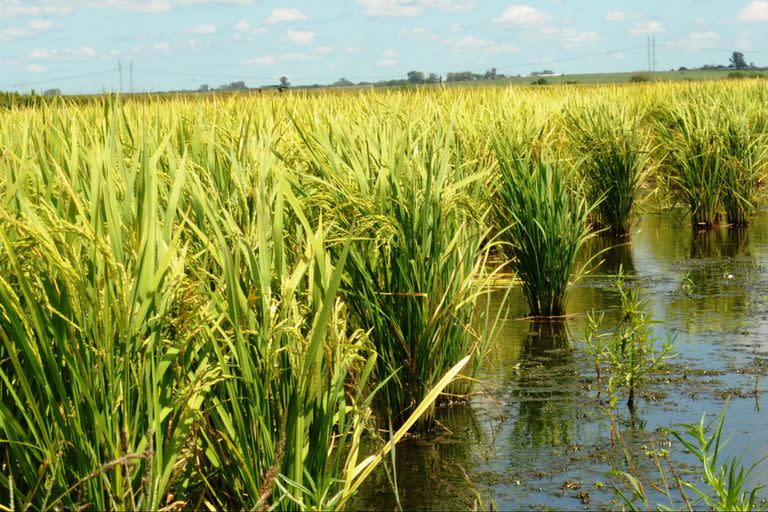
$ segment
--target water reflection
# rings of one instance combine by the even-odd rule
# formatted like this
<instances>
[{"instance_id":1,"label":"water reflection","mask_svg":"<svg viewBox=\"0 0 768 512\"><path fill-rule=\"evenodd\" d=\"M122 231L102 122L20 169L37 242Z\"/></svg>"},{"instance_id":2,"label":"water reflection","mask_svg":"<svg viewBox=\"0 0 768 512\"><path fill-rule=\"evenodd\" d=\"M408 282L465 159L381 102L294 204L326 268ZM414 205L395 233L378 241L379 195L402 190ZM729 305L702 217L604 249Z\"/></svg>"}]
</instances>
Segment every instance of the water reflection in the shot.
<instances>
[{"instance_id":1,"label":"water reflection","mask_svg":"<svg viewBox=\"0 0 768 512\"><path fill-rule=\"evenodd\" d=\"M490 444L479 424L473 408L467 405L456 405L449 407L439 407L436 411L436 419L439 425L451 427L439 429L433 434L404 440L396 446L395 458L396 474L381 466L364 484L359 494L350 505L350 510L397 510L397 499L393 491L392 478L396 478L398 484L400 503L404 510L439 510L468 508L475 495L474 485L468 475L472 474L474 467L473 448ZM370 445L369 450L376 449Z\"/></svg>"},{"instance_id":2,"label":"water reflection","mask_svg":"<svg viewBox=\"0 0 768 512\"><path fill-rule=\"evenodd\" d=\"M593 258L591 264L588 268L594 267L593 273L610 276L618 274L620 267L626 274L634 274L635 270L631 240L626 237L599 236L590 240L585 246L583 259Z\"/></svg>"},{"instance_id":3,"label":"water reflection","mask_svg":"<svg viewBox=\"0 0 768 512\"><path fill-rule=\"evenodd\" d=\"M751 251L749 233L750 228L740 227L727 227L729 228L706 230L694 230L692 236L689 267L681 279L680 286L681 293L668 302L668 313L671 317L680 319L686 333L698 333L712 331L725 331L743 328L749 324L748 318L754 304L754 294L750 284L759 274L759 267Z\"/></svg>"},{"instance_id":4,"label":"water reflection","mask_svg":"<svg viewBox=\"0 0 768 512\"><path fill-rule=\"evenodd\" d=\"M722 229L694 230L692 240L690 256L693 259L704 259L723 258L734 259L743 255L749 255L748 249L749 243L749 228L742 226L735 226Z\"/></svg>"},{"instance_id":5,"label":"water reflection","mask_svg":"<svg viewBox=\"0 0 768 512\"><path fill-rule=\"evenodd\" d=\"M519 374L511 400L518 405L517 416L511 435L511 444L515 450L546 446L559 446L572 444L574 439L574 398L577 393L578 374L573 371L573 353L570 348L567 324L563 322L532 322L528 333L522 345L525 364Z\"/></svg>"}]
</instances>

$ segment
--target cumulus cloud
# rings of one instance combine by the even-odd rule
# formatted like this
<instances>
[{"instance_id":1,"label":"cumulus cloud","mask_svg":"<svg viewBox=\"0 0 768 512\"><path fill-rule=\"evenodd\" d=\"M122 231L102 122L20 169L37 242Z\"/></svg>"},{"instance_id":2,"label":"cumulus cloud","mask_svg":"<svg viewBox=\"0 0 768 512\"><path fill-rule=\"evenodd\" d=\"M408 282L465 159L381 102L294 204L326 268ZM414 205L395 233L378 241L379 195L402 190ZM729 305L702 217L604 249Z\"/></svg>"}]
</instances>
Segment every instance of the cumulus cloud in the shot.
<instances>
[{"instance_id":1,"label":"cumulus cloud","mask_svg":"<svg viewBox=\"0 0 768 512\"><path fill-rule=\"evenodd\" d=\"M661 22L654 20L650 20L645 22L639 23L634 26L630 32L634 35L645 35L647 34L664 32L664 28Z\"/></svg>"},{"instance_id":2,"label":"cumulus cloud","mask_svg":"<svg viewBox=\"0 0 768 512\"><path fill-rule=\"evenodd\" d=\"M191 33L201 35L208 35L216 33L217 29L216 25L210 24L201 24L191 30Z\"/></svg>"},{"instance_id":3,"label":"cumulus cloud","mask_svg":"<svg viewBox=\"0 0 768 512\"><path fill-rule=\"evenodd\" d=\"M580 32L567 29L563 31L563 38L565 43L569 45L574 45L587 42L592 42L596 41L600 38L597 33L592 31L588 32Z\"/></svg>"},{"instance_id":4,"label":"cumulus cloud","mask_svg":"<svg viewBox=\"0 0 768 512\"><path fill-rule=\"evenodd\" d=\"M275 64L276 60L274 56L268 55L269 56L264 56L252 58L245 61L246 64L259 65L271 65Z\"/></svg>"},{"instance_id":5,"label":"cumulus cloud","mask_svg":"<svg viewBox=\"0 0 768 512\"><path fill-rule=\"evenodd\" d=\"M169 42L164 41L160 41L153 44L153 49L161 51L169 51L171 47Z\"/></svg>"},{"instance_id":6,"label":"cumulus cloud","mask_svg":"<svg viewBox=\"0 0 768 512\"><path fill-rule=\"evenodd\" d=\"M514 44L510 43L503 43L501 44L495 44L486 50L492 53L498 53L502 54L517 53L520 51L519 47Z\"/></svg>"},{"instance_id":7,"label":"cumulus cloud","mask_svg":"<svg viewBox=\"0 0 768 512\"><path fill-rule=\"evenodd\" d=\"M92 8L115 9L121 9L149 13L159 13L171 11L175 7L190 5L209 5L232 6L247 6L252 4L254 0L92 0L85 4Z\"/></svg>"},{"instance_id":8,"label":"cumulus cloud","mask_svg":"<svg viewBox=\"0 0 768 512\"><path fill-rule=\"evenodd\" d=\"M4 17L54 15L68 15L72 13L73 9L71 5L59 5L39 4L25 0L23 3L19 0L3 0L0 4L0 18Z\"/></svg>"},{"instance_id":9,"label":"cumulus cloud","mask_svg":"<svg viewBox=\"0 0 768 512\"><path fill-rule=\"evenodd\" d=\"M486 40L474 37L475 36L467 36L453 43L453 46L460 48L482 48L491 46L494 44L490 41Z\"/></svg>"},{"instance_id":10,"label":"cumulus cloud","mask_svg":"<svg viewBox=\"0 0 768 512\"><path fill-rule=\"evenodd\" d=\"M667 43L667 47L680 48L684 48L690 51L697 51L718 46L720 42L720 37L717 33L710 31L706 31L702 32L691 32L686 37Z\"/></svg>"},{"instance_id":11,"label":"cumulus cloud","mask_svg":"<svg viewBox=\"0 0 768 512\"><path fill-rule=\"evenodd\" d=\"M315 36L315 32L305 31L297 31L289 30L286 35L289 40L294 44L301 45L305 45L310 44L314 40Z\"/></svg>"},{"instance_id":12,"label":"cumulus cloud","mask_svg":"<svg viewBox=\"0 0 768 512\"><path fill-rule=\"evenodd\" d=\"M37 35L50 30L56 26L48 20L42 19L30 21L22 26L14 26L0 29L0 40L5 40L20 39Z\"/></svg>"},{"instance_id":13,"label":"cumulus cloud","mask_svg":"<svg viewBox=\"0 0 768 512\"><path fill-rule=\"evenodd\" d=\"M129 10L140 12L155 13L171 11L172 6L170 0L98 0L86 4L90 7L95 8L113 8Z\"/></svg>"},{"instance_id":14,"label":"cumulus cloud","mask_svg":"<svg viewBox=\"0 0 768 512\"><path fill-rule=\"evenodd\" d=\"M368 16L381 17L402 17L417 16L422 14L429 9L435 9L443 11L465 11L473 8L473 2L469 0L358 0L358 4L364 9L364 14Z\"/></svg>"},{"instance_id":15,"label":"cumulus cloud","mask_svg":"<svg viewBox=\"0 0 768 512\"><path fill-rule=\"evenodd\" d=\"M506 24L520 26L535 26L544 24L550 20L551 16L528 4L517 4L508 6L501 15L493 19L493 23Z\"/></svg>"},{"instance_id":16,"label":"cumulus cloud","mask_svg":"<svg viewBox=\"0 0 768 512\"><path fill-rule=\"evenodd\" d=\"M739 11L736 17L737 20L743 22L764 22L768 21L768 0L753 0Z\"/></svg>"},{"instance_id":17,"label":"cumulus cloud","mask_svg":"<svg viewBox=\"0 0 768 512\"><path fill-rule=\"evenodd\" d=\"M397 56L398 56L397 52L391 49L383 52L379 58L376 62L376 66L381 67L389 67L394 66L398 64Z\"/></svg>"},{"instance_id":18,"label":"cumulus cloud","mask_svg":"<svg viewBox=\"0 0 768 512\"><path fill-rule=\"evenodd\" d=\"M625 12L617 10L616 10L609 12L606 16L606 21L611 22L623 21L627 17Z\"/></svg>"},{"instance_id":19,"label":"cumulus cloud","mask_svg":"<svg viewBox=\"0 0 768 512\"><path fill-rule=\"evenodd\" d=\"M30 64L26 66L27 71L34 73L39 73L44 72L46 68L41 65L37 64Z\"/></svg>"},{"instance_id":20,"label":"cumulus cloud","mask_svg":"<svg viewBox=\"0 0 768 512\"><path fill-rule=\"evenodd\" d=\"M245 20L242 19L235 23L234 28L236 32L246 32L250 30L250 24Z\"/></svg>"},{"instance_id":21,"label":"cumulus cloud","mask_svg":"<svg viewBox=\"0 0 768 512\"><path fill-rule=\"evenodd\" d=\"M266 19L267 23L272 24L287 22L302 21L306 20L307 18L300 10L293 8L278 8L272 10L270 16Z\"/></svg>"},{"instance_id":22,"label":"cumulus cloud","mask_svg":"<svg viewBox=\"0 0 768 512\"><path fill-rule=\"evenodd\" d=\"M400 30L400 35L412 37L420 39L436 39L439 37L435 33L430 31L423 27L415 27L413 28L406 28Z\"/></svg>"}]
</instances>

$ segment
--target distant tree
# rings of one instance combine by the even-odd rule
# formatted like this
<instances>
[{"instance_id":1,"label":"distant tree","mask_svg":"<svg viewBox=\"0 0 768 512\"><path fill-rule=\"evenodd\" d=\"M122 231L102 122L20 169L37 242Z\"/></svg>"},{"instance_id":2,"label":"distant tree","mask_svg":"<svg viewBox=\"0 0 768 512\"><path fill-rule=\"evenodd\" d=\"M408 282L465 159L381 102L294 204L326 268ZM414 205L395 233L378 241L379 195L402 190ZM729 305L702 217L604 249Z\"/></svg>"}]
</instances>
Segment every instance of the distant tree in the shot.
<instances>
[{"instance_id":1,"label":"distant tree","mask_svg":"<svg viewBox=\"0 0 768 512\"><path fill-rule=\"evenodd\" d=\"M352 86L355 84L343 77L339 80L337 81L332 85L337 86Z\"/></svg>"},{"instance_id":2,"label":"distant tree","mask_svg":"<svg viewBox=\"0 0 768 512\"><path fill-rule=\"evenodd\" d=\"M280 88L288 88L290 87L290 83L287 77L285 76L281 76L279 79L279 84Z\"/></svg>"},{"instance_id":3,"label":"distant tree","mask_svg":"<svg viewBox=\"0 0 768 512\"><path fill-rule=\"evenodd\" d=\"M48 89L44 91L43 91L42 95L45 96L60 96L61 94L61 90L57 88L51 88L53 89Z\"/></svg>"},{"instance_id":4,"label":"distant tree","mask_svg":"<svg viewBox=\"0 0 768 512\"><path fill-rule=\"evenodd\" d=\"M497 68L494 67L485 72L484 77L485 79L489 80L493 80L497 78Z\"/></svg>"},{"instance_id":5,"label":"distant tree","mask_svg":"<svg viewBox=\"0 0 768 512\"><path fill-rule=\"evenodd\" d=\"M209 90L209 85L207 84L202 84L199 88L199 92L208 92Z\"/></svg>"},{"instance_id":6,"label":"distant tree","mask_svg":"<svg viewBox=\"0 0 768 512\"><path fill-rule=\"evenodd\" d=\"M407 78L409 83L416 84L421 84L425 82L425 76L423 72L413 70L407 73Z\"/></svg>"},{"instance_id":7,"label":"distant tree","mask_svg":"<svg viewBox=\"0 0 768 512\"><path fill-rule=\"evenodd\" d=\"M734 51L730 59L730 65L738 69L743 69L747 67L747 64L744 58L744 54L738 51Z\"/></svg>"},{"instance_id":8,"label":"distant tree","mask_svg":"<svg viewBox=\"0 0 768 512\"><path fill-rule=\"evenodd\" d=\"M244 82L245 81L236 81L219 87L218 90L223 91L243 91L248 89Z\"/></svg>"},{"instance_id":9,"label":"distant tree","mask_svg":"<svg viewBox=\"0 0 768 512\"><path fill-rule=\"evenodd\" d=\"M435 73L429 73L429 74L426 79L426 83L430 84L434 84L442 82L442 77L438 75Z\"/></svg>"},{"instance_id":10,"label":"distant tree","mask_svg":"<svg viewBox=\"0 0 768 512\"><path fill-rule=\"evenodd\" d=\"M470 81L475 79L475 74L469 71L465 71L463 72L448 72L446 76L446 82L466 81Z\"/></svg>"}]
</instances>

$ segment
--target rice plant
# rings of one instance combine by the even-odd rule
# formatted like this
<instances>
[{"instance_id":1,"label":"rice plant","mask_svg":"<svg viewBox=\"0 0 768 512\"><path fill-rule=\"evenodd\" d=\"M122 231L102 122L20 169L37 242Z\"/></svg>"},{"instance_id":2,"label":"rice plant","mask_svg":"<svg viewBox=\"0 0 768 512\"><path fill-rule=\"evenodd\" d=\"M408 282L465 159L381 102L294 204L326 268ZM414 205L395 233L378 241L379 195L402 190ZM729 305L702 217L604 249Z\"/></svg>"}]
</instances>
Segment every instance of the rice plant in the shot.
<instances>
[{"instance_id":1,"label":"rice plant","mask_svg":"<svg viewBox=\"0 0 768 512\"><path fill-rule=\"evenodd\" d=\"M358 461L359 442L371 418L372 385L367 384L377 358L361 329L348 329L348 310L338 294L349 246L334 258L325 239L326 226L310 223L272 150L273 127L232 115L212 125L175 119L173 112L148 123L145 112L107 102L101 108L46 112L50 128L43 132L40 116L14 118L25 136L14 138L0 161L4 185L0 191L0 430L0 499L12 508L172 509L177 508L335 508L348 499L375 460ZM452 380L442 375L402 422L411 426ZM445 373L454 376L468 362L460 358Z\"/></svg>"},{"instance_id":2,"label":"rice plant","mask_svg":"<svg viewBox=\"0 0 768 512\"><path fill-rule=\"evenodd\" d=\"M719 123L712 117L710 109L703 103L695 104L690 99L683 103L673 106L664 118L659 131L663 156L662 173L667 173L671 192L689 209L693 224L708 227L718 225L722 218L722 196L725 185L725 175L724 168L727 157L721 139Z\"/></svg>"},{"instance_id":3,"label":"rice plant","mask_svg":"<svg viewBox=\"0 0 768 512\"><path fill-rule=\"evenodd\" d=\"M381 392L396 425L400 425L442 375L459 360L469 354L474 354L467 373L470 377L482 360L489 324L479 319L484 311L474 308L487 274L488 247L485 243L484 213L471 194L473 185L485 177L481 171L465 175L460 162L455 159L453 134L438 127L436 135L417 137L408 125L402 126L396 116L377 121L379 134L369 129L347 133L334 129L326 136L318 126L304 132L312 155L308 159L315 177L311 194L323 217L338 224L355 237L350 253L343 293L354 313L356 325L370 329L370 337L379 356L376 371L377 381L386 383ZM451 386L450 393L463 396L471 390L471 380ZM432 412L428 412L415 428L422 430L431 426Z\"/></svg>"},{"instance_id":4,"label":"rice plant","mask_svg":"<svg viewBox=\"0 0 768 512\"><path fill-rule=\"evenodd\" d=\"M498 218L503 224L502 236L508 244L511 260L510 265L522 282L522 286L532 317L557 317L565 314L567 294L571 282L579 277L582 269L575 268L577 253L591 234L587 220L594 207L583 197L581 184L572 168L564 161L545 155L538 159L519 155L516 146L499 133L493 141L499 165L499 172L494 207Z\"/></svg>"},{"instance_id":5,"label":"rice plant","mask_svg":"<svg viewBox=\"0 0 768 512\"><path fill-rule=\"evenodd\" d=\"M592 216L597 227L606 229L607 234L615 236L625 236L629 233L633 209L646 178L651 171L648 143L645 139L638 114L631 111L631 107L619 102L580 102L571 105L565 116L566 127L575 149L577 157L581 159L581 171L588 201L596 205Z\"/></svg>"},{"instance_id":6,"label":"rice plant","mask_svg":"<svg viewBox=\"0 0 768 512\"><path fill-rule=\"evenodd\" d=\"M765 135L755 131L749 113L742 111L743 105L732 105L724 115L725 119L721 124L725 156L723 164L724 182L722 197L722 202L728 224L739 226L748 224L757 207L758 194L766 174L766 144Z\"/></svg>"}]
</instances>

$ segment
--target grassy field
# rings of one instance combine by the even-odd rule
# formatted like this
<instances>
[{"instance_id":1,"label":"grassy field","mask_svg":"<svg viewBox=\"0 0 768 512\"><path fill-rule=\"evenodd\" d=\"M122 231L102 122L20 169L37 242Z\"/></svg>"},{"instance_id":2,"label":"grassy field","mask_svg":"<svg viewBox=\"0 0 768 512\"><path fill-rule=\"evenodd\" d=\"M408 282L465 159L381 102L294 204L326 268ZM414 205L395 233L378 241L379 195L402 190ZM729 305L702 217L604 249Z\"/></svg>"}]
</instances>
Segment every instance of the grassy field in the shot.
<instances>
[{"instance_id":1,"label":"grassy field","mask_svg":"<svg viewBox=\"0 0 768 512\"><path fill-rule=\"evenodd\" d=\"M765 177L768 85L760 79L711 82L526 88L488 87L203 96L66 99L0 110L0 504L6 508L180 509L185 508L342 509L361 483L405 434L433 430L435 405L463 399L472 392L499 314L480 306L492 283L522 282L531 316L564 316L565 294L584 269L574 267L580 245L607 229L625 234L642 197L653 196L688 206L694 223L747 222L762 196ZM380 439L372 456L360 456L362 436Z\"/></svg>"}]
</instances>

